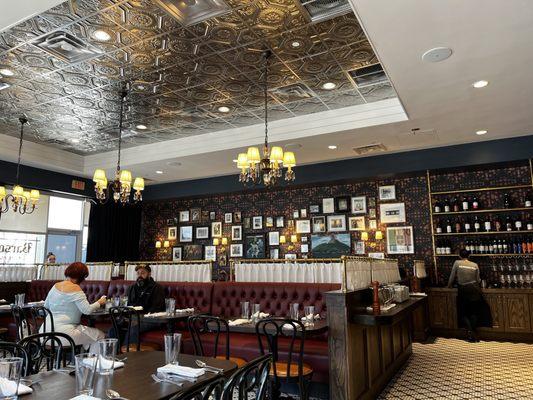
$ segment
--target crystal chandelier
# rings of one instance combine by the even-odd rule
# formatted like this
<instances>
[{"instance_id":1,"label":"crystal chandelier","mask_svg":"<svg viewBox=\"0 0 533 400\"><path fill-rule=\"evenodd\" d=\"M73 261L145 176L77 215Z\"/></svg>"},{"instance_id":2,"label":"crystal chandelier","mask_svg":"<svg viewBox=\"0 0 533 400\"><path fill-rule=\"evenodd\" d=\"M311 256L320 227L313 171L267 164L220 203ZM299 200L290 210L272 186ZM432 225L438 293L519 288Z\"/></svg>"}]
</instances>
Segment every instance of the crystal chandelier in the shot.
<instances>
[{"instance_id":1,"label":"crystal chandelier","mask_svg":"<svg viewBox=\"0 0 533 400\"><path fill-rule=\"evenodd\" d=\"M40 193L39 190L25 190L19 183L20 167L23 141L24 125L29 121L24 117L20 117L19 119L21 126L19 146L18 159L16 177L16 185L14 186L11 194L7 194L5 186L0 186L0 213L7 213L10 209L21 214L31 214L35 209L40 197Z\"/></svg>"},{"instance_id":2,"label":"crystal chandelier","mask_svg":"<svg viewBox=\"0 0 533 400\"><path fill-rule=\"evenodd\" d=\"M119 200L123 205L130 202L131 188L135 190L133 197L135 203L142 201L142 192L144 189L144 179L141 177L136 177L132 184L132 173L128 170L121 170L120 166L121 156L122 135L123 121L124 104L127 94L126 88L120 94L121 101L119 127L118 158L115 179L108 183L107 177L104 169L96 169L94 173L93 180L95 183L95 189L96 199L102 204L106 203L110 198L111 191L113 192L112 197L116 204Z\"/></svg>"},{"instance_id":3,"label":"crystal chandelier","mask_svg":"<svg viewBox=\"0 0 533 400\"><path fill-rule=\"evenodd\" d=\"M265 51L263 55L265 63L264 68L264 97L265 119L265 140L263 150L263 155L261 158L259 149L256 147L249 147L246 153L239 153L237 160L237 166L241 171L239 177L239 181L245 184L251 183L256 184L263 183L266 187L271 187L277 184L283 175L283 168L287 168L284 179L288 182L294 181L296 175L292 169L296 164L294 152L284 152L281 147L275 146L270 149L268 142L268 61L271 55L271 51Z\"/></svg>"}]
</instances>

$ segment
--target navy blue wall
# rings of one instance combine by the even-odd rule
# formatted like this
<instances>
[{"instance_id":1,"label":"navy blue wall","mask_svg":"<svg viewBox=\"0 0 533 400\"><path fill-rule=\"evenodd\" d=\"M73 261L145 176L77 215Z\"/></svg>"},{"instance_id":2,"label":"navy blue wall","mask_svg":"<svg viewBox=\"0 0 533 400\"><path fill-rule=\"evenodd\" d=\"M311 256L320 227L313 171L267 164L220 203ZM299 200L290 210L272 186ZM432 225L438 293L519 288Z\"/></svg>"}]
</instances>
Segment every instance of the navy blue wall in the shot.
<instances>
[{"instance_id":1,"label":"navy blue wall","mask_svg":"<svg viewBox=\"0 0 533 400\"><path fill-rule=\"evenodd\" d=\"M349 179L354 180L372 177L384 177L404 173L432 169L450 168L527 159L533 157L533 135L522 137L422 150L345 160L301 166L296 168L296 181L298 185L336 181ZM238 174L228 176L147 186L143 196L144 200L153 200L174 198L243 191L243 186L238 181Z\"/></svg>"}]
</instances>

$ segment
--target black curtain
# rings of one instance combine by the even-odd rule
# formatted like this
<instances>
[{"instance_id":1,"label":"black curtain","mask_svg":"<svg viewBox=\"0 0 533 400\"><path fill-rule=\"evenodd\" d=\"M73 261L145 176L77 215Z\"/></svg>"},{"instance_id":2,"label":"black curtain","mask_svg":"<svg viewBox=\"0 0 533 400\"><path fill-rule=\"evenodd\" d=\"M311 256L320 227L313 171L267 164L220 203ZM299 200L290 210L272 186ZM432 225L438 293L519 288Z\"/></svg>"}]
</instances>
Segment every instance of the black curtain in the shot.
<instances>
[{"instance_id":1,"label":"black curtain","mask_svg":"<svg viewBox=\"0 0 533 400\"><path fill-rule=\"evenodd\" d=\"M106 204L92 204L91 209L89 223L89 232L87 248L87 261L94 262L104 262L108 261L119 262L139 260L139 242L141 226L142 210L141 205L126 205L116 204L112 199Z\"/></svg>"}]
</instances>

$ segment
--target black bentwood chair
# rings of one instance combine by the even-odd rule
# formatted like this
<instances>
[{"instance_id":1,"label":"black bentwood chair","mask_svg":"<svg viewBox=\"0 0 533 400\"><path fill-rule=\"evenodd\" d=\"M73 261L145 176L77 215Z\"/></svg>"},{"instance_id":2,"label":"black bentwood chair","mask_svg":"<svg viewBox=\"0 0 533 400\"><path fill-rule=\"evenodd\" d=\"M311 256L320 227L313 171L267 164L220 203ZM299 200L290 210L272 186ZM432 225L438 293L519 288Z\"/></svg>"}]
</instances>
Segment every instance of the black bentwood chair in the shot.
<instances>
[{"instance_id":1,"label":"black bentwood chair","mask_svg":"<svg viewBox=\"0 0 533 400\"><path fill-rule=\"evenodd\" d=\"M16 340L19 341L25 337L32 334L32 321L25 309L19 306L11 305L11 310L12 316L16 326Z\"/></svg>"},{"instance_id":2,"label":"black bentwood chair","mask_svg":"<svg viewBox=\"0 0 533 400\"><path fill-rule=\"evenodd\" d=\"M246 360L236 357L230 357L230 335L228 322L224 319L218 317L206 315L196 315L188 318L188 326L193 342L196 356L206 356L204 349L206 340L209 336L213 342L213 353L206 355L216 358L230 360L240 367L246 364ZM221 337L223 340L223 349L224 351L219 354L219 346Z\"/></svg>"},{"instance_id":3,"label":"black bentwood chair","mask_svg":"<svg viewBox=\"0 0 533 400\"><path fill-rule=\"evenodd\" d=\"M132 347L131 351L148 351L159 350L155 346L145 345L141 345L140 332L140 313L132 307L122 307L111 307L109 310L114 332L119 341L119 345L117 351L119 353L130 352L130 344ZM135 338L132 344L132 337ZM135 331L135 335L131 334Z\"/></svg>"},{"instance_id":4,"label":"black bentwood chair","mask_svg":"<svg viewBox=\"0 0 533 400\"><path fill-rule=\"evenodd\" d=\"M265 338L270 353L273 359L272 367L269 374L273 381L272 392L272 397L277 398L280 386L282 380L288 383L297 383L301 400L307 400L309 395L308 389L313 373L313 369L308 365L303 363L303 359L305 338L305 326L299 321L283 318L270 318L259 321L256 325L256 333L258 338L260 351L262 355L266 354L264 340ZM283 354L282 360L278 355Z\"/></svg>"},{"instance_id":5,"label":"black bentwood chair","mask_svg":"<svg viewBox=\"0 0 533 400\"><path fill-rule=\"evenodd\" d=\"M237 370L226 383L222 395L221 400L249 400L249 394L253 394L252 398L256 400L265 400L267 397L269 379L268 378L272 362L272 356L268 354L253 360Z\"/></svg>"},{"instance_id":6,"label":"black bentwood chair","mask_svg":"<svg viewBox=\"0 0 533 400\"><path fill-rule=\"evenodd\" d=\"M47 308L43 306L33 306L30 310L32 321L31 321L33 328L33 333L37 333L42 326L42 332L54 332L55 330L54 325L54 321L52 312Z\"/></svg>"},{"instance_id":7,"label":"black bentwood chair","mask_svg":"<svg viewBox=\"0 0 533 400\"><path fill-rule=\"evenodd\" d=\"M191 386L184 391L171 398L170 400L219 400L224 386L225 379L222 377L217 375L210 379L201 381L198 383Z\"/></svg>"},{"instance_id":8,"label":"black bentwood chair","mask_svg":"<svg viewBox=\"0 0 533 400\"><path fill-rule=\"evenodd\" d=\"M46 368L46 370L59 369L66 366L75 364L75 344L72 338L66 334L58 332L47 332L30 335L24 338L19 343L26 351L28 355L30 363L28 370L28 374L35 374L40 372Z\"/></svg>"},{"instance_id":9,"label":"black bentwood chair","mask_svg":"<svg viewBox=\"0 0 533 400\"><path fill-rule=\"evenodd\" d=\"M28 355L26 351L23 347L18 344L10 342L0 342L0 358L19 357L23 359L22 372L22 376L27 376L29 367L29 359Z\"/></svg>"}]
</instances>

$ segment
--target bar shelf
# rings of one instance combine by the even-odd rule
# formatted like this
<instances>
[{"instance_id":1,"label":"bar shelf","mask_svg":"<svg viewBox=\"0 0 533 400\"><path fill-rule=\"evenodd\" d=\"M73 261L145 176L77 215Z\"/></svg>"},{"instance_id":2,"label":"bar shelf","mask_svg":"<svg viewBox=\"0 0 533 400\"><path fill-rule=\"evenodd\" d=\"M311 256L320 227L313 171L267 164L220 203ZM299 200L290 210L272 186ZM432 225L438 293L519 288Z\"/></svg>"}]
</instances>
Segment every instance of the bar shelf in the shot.
<instances>
[{"instance_id":1,"label":"bar shelf","mask_svg":"<svg viewBox=\"0 0 533 400\"><path fill-rule=\"evenodd\" d=\"M533 211L533 207L521 207L519 208L507 208L489 209L473 210L453 212L440 212L438 213L434 212L432 216L437 217L443 215L452 215L465 214L488 213L503 213L508 212L529 211Z\"/></svg>"}]
</instances>

